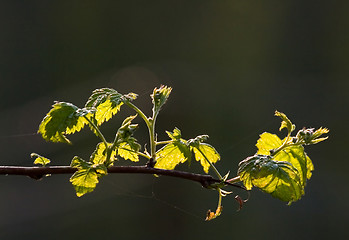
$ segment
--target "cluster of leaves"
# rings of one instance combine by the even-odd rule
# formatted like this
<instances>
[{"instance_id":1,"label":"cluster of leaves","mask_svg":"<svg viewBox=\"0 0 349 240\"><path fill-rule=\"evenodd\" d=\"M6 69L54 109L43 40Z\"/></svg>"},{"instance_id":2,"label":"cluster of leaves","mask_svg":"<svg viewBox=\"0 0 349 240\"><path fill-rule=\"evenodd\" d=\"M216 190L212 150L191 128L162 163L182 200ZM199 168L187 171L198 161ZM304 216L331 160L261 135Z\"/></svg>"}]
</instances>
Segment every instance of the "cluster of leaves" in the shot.
<instances>
[{"instance_id":1,"label":"cluster of leaves","mask_svg":"<svg viewBox=\"0 0 349 240\"><path fill-rule=\"evenodd\" d=\"M67 135L78 132L88 125L94 134L102 140L97 145L95 150L91 155L89 161L84 160L76 155L73 159L70 166L79 169L73 175L70 180L76 191L77 196L81 196L94 190L100 177L106 175L108 167L112 166L118 157L135 162L139 162L139 156L155 160L155 167L158 168L172 170L178 164L186 161L191 162L191 154L194 153L195 159L200 162L207 174L211 164L217 162L220 158L219 153L210 145L203 142L207 139L206 135L196 137L195 139L187 140L182 139L180 130L176 128L173 133L167 132L170 140L161 142L156 142L154 130L156 117L168 98L172 89L169 87L163 86L159 88L155 88L151 96L153 104L153 116L148 118L144 115L142 111L130 102L136 99L137 95L133 93L124 95L117 92L116 90L108 88L96 89L89 98L86 103L84 108L79 108L71 103L63 102L55 102L51 109L44 118L41 123L38 131L46 141L56 142L71 143ZM141 152L141 146L133 136L133 134L139 125L131 123L138 115L131 116L125 119L116 133L114 141L108 142L100 130L100 125L109 120L120 111L122 105L125 104L134 109L143 119L149 128L151 136L151 148L155 150L153 154L145 150ZM44 157L37 154L32 154L38 158L34 162L44 165L48 164ZM156 152L156 146L162 144L167 144L163 147Z\"/></svg>"},{"instance_id":2,"label":"cluster of leaves","mask_svg":"<svg viewBox=\"0 0 349 240\"><path fill-rule=\"evenodd\" d=\"M223 208L221 204L222 198L232 193L223 189L238 182L242 182L246 190L251 190L254 186L279 199L290 203L300 199L303 194L307 179L310 179L314 168L312 162L304 150L304 145L316 144L328 138L320 136L329 132L327 128L320 128L316 130L312 128L299 130L296 136L290 136L296 127L284 114L276 111L275 115L282 119L280 130L286 128L288 132L287 136L281 140L277 135L269 133L262 133L256 145L258 149L256 154L240 162L237 177L228 180L229 173L223 177L213 164L220 160L220 156L214 147L206 143L208 135L201 135L189 140L183 139L180 129L176 128L172 132L166 131L169 139L164 141L158 141L156 137L155 128L156 119L162 107L166 102L173 88L165 86L155 88L151 96L153 107L152 117L148 117L131 102L138 97L133 93L122 95L113 89L108 88L96 89L89 98L82 109L70 103L64 102L55 102L51 109L44 118L41 123L38 131L46 141L56 142L71 143L67 136L81 130L87 125L90 129L100 140L88 161L76 156L72 159L71 166L78 170L69 178L79 197L94 190L101 177L108 174L108 168L114 165L118 157L138 163L140 157L147 159L146 167L165 169L171 171L179 164L186 162L190 165L193 160L199 162L207 175L211 168L218 179L213 183L208 183L205 187L216 190L219 195L218 207L215 212L208 211L206 220L214 219L221 214ZM100 126L109 120L120 111L123 104L134 110L137 114L126 118L116 132L114 141L107 141L100 130ZM136 117L142 118L149 131L149 137L150 153L147 149L141 150L141 146L133 135L139 124L132 123ZM32 154L32 157L36 157L34 163L45 166L50 163L50 160L37 154ZM239 202L241 208L244 201L237 195L235 199Z\"/></svg>"},{"instance_id":3,"label":"cluster of leaves","mask_svg":"<svg viewBox=\"0 0 349 240\"><path fill-rule=\"evenodd\" d=\"M254 186L271 195L283 201L292 202L299 200L304 193L304 189L306 185L306 181L311 178L314 167L312 162L306 153L303 146L318 143L327 139L328 137L320 138L320 136L329 132L327 128L320 128L315 131L312 128L299 130L295 137L291 137L291 133L295 130L295 125L289 120L285 114L276 111L275 115L280 117L282 120L281 126L279 130L286 128L288 132L287 136L282 141L277 135L266 132L260 135L256 145L258 149L256 155L247 158L239 163L238 175L247 189L249 190Z\"/></svg>"}]
</instances>

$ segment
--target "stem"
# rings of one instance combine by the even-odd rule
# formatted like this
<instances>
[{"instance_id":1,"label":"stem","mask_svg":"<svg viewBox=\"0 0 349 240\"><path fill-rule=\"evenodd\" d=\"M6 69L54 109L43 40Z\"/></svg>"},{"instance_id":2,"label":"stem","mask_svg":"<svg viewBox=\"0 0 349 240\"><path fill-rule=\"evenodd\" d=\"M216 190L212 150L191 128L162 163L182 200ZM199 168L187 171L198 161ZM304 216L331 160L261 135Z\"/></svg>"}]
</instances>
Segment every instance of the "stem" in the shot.
<instances>
[{"instance_id":1,"label":"stem","mask_svg":"<svg viewBox=\"0 0 349 240\"><path fill-rule=\"evenodd\" d=\"M156 145L163 145L168 144L173 142L173 140L169 140L165 141L162 141L156 142Z\"/></svg>"},{"instance_id":2,"label":"stem","mask_svg":"<svg viewBox=\"0 0 349 240\"><path fill-rule=\"evenodd\" d=\"M236 183L241 182L241 180L240 176L236 176L236 177L226 180L226 182L233 184Z\"/></svg>"},{"instance_id":3,"label":"stem","mask_svg":"<svg viewBox=\"0 0 349 240\"><path fill-rule=\"evenodd\" d=\"M143 119L146 124L148 128L150 141L151 155L151 156L150 160L154 161L156 158L156 151L155 132L155 123L157 115L158 114L153 112L153 117L149 119L146 116L140 109L130 102L128 101L125 102L125 103L139 114L139 116ZM150 165L151 165L155 162L151 162Z\"/></svg>"},{"instance_id":4,"label":"stem","mask_svg":"<svg viewBox=\"0 0 349 240\"><path fill-rule=\"evenodd\" d=\"M209 175L198 174L180 171L174 170L167 170L163 169L151 168L144 166L113 166L108 168L108 173L117 173L140 174L147 174L168 176L185 179L192 181L199 182L204 188L214 183L221 182L220 180L216 179ZM0 175L23 175L28 176L35 179L40 179L44 176L48 174L72 174L78 170L69 166L62 166L40 167L29 167L7 166L0 166Z\"/></svg>"},{"instance_id":5,"label":"stem","mask_svg":"<svg viewBox=\"0 0 349 240\"><path fill-rule=\"evenodd\" d=\"M92 128L96 131L97 136L102 140L105 145L106 149L108 149L108 144L104 136L99 129L98 126L95 125L90 119L85 116L84 117L88 122Z\"/></svg>"}]
</instances>

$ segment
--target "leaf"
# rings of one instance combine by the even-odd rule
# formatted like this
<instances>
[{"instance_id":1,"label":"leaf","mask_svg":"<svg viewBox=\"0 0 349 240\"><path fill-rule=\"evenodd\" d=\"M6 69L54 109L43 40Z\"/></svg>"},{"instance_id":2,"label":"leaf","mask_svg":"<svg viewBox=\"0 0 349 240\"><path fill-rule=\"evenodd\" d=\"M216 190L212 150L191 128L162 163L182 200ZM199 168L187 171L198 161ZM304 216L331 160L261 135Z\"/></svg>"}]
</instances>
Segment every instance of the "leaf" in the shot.
<instances>
[{"instance_id":1,"label":"leaf","mask_svg":"<svg viewBox=\"0 0 349 240\"><path fill-rule=\"evenodd\" d=\"M280 146L282 145L282 141L280 139L277 135L265 132L264 133L260 135L260 137L257 141L256 147L258 148L258 154L268 155L270 154L270 150L276 149Z\"/></svg>"},{"instance_id":2,"label":"leaf","mask_svg":"<svg viewBox=\"0 0 349 240\"><path fill-rule=\"evenodd\" d=\"M130 101L136 99L136 94L131 93L127 95L123 95L117 92L116 90L108 88L98 89L94 90L85 105L85 107L91 108L95 108L96 110L94 117L96 121L97 125L101 125L103 122L107 121L120 110L120 108L125 101Z\"/></svg>"},{"instance_id":3,"label":"leaf","mask_svg":"<svg viewBox=\"0 0 349 240\"><path fill-rule=\"evenodd\" d=\"M173 88L165 86L161 86L160 88L155 88L152 95L151 96L153 104L153 112L155 113L159 112L161 108L166 102Z\"/></svg>"},{"instance_id":4,"label":"leaf","mask_svg":"<svg viewBox=\"0 0 349 240\"><path fill-rule=\"evenodd\" d=\"M133 147L133 146L126 142L122 142L118 147L117 151L118 155L122 157L122 158L126 160L130 160L134 162L138 162L139 160L138 154L136 153L139 149L139 145L136 146L138 147Z\"/></svg>"},{"instance_id":5,"label":"leaf","mask_svg":"<svg viewBox=\"0 0 349 240\"><path fill-rule=\"evenodd\" d=\"M277 111L275 111L275 116L277 116L281 118L282 120L281 125L279 129L280 131L284 128L286 128L287 129L289 134L293 131L295 130L295 125L289 120L285 114Z\"/></svg>"},{"instance_id":6,"label":"leaf","mask_svg":"<svg viewBox=\"0 0 349 240\"><path fill-rule=\"evenodd\" d=\"M76 196L80 197L87 193L92 192L95 188L98 182L98 177L97 173L94 169L90 168L86 168L76 171L70 179L70 181L74 187L76 192Z\"/></svg>"},{"instance_id":7,"label":"leaf","mask_svg":"<svg viewBox=\"0 0 349 240\"><path fill-rule=\"evenodd\" d=\"M195 157L196 160L200 162L200 163L203 167L204 172L208 173L209 167L210 167L210 163L206 160L209 160L212 164L218 162L216 161L220 160L220 156L213 146L210 145L205 143L200 143L199 145L192 147Z\"/></svg>"},{"instance_id":8,"label":"leaf","mask_svg":"<svg viewBox=\"0 0 349 240\"><path fill-rule=\"evenodd\" d=\"M297 169L299 176L301 184L304 187L306 184L306 180L310 178L314 169L312 162L305 152L303 146L299 145L292 145L277 153L274 157L274 161L285 161L291 163L293 167ZM257 145L258 150L257 154L268 155L270 154L270 150L275 149L281 146L283 141L276 135L268 133L263 133L260 138L257 142L256 147Z\"/></svg>"},{"instance_id":9,"label":"leaf","mask_svg":"<svg viewBox=\"0 0 349 240\"><path fill-rule=\"evenodd\" d=\"M270 194L274 197L279 199L290 203L299 199L300 199L304 192L303 188L300 181L299 176L297 169L293 167L291 163L284 161L274 161L271 156L263 155L255 155L242 161L239 165L238 174L246 187L249 191L253 186L257 187L263 191Z\"/></svg>"},{"instance_id":10,"label":"leaf","mask_svg":"<svg viewBox=\"0 0 349 240\"><path fill-rule=\"evenodd\" d=\"M107 156L107 152L105 144L103 142L99 142L101 143L98 143L96 149L92 154L90 157L90 162L94 164L104 164L106 161ZM111 153L110 160L112 164L116 156L116 150L114 149ZM108 142L108 147L109 147L113 144L109 143Z\"/></svg>"},{"instance_id":11,"label":"leaf","mask_svg":"<svg viewBox=\"0 0 349 240\"><path fill-rule=\"evenodd\" d=\"M31 158L35 157L36 159L34 160L34 164L39 164L43 166L45 166L51 162L49 159L42 156L36 153L31 153Z\"/></svg>"},{"instance_id":12,"label":"leaf","mask_svg":"<svg viewBox=\"0 0 349 240\"><path fill-rule=\"evenodd\" d=\"M181 131L177 128L173 129L173 133L166 131L167 135L174 141L166 145L157 152L156 155L157 156L156 161L155 168L166 169L171 170L175 168L179 163L183 163L188 160L190 163L191 157L191 152L189 146L187 145L187 141L181 138Z\"/></svg>"},{"instance_id":13,"label":"leaf","mask_svg":"<svg viewBox=\"0 0 349 240\"><path fill-rule=\"evenodd\" d=\"M49 112L44 118L40 124L38 131L46 141L59 142L70 143L70 141L66 138L65 134L71 134L80 131L88 122L84 116L92 115L93 110L85 109L80 109L74 105L70 103L62 102L56 102L53 107Z\"/></svg>"},{"instance_id":14,"label":"leaf","mask_svg":"<svg viewBox=\"0 0 349 240\"><path fill-rule=\"evenodd\" d=\"M78 157L74 157L70 166L79 169L74 173L70 179L70 181L74 187L76 192L76 196L80 197L87 193L92 192L95 188L98 182L98 178L103 175L107 175L107 168L102 164L96 164L94 165Z\"/></svg>"},{"instance_id":15,"label":"leaf","mask_svg":"<svg viewBox=\"0 0 349 240\"><path fill-rule=\"evenodd\" d=\"M157 158L156 159L156 163L154 167L156 168L172 170L173 169L180 163L184 163L186 161L191 158L191 153L188 147L184 142L180 141L176 141L166 145L162 148L156 153Z\"/></svg>"}]
</instances>

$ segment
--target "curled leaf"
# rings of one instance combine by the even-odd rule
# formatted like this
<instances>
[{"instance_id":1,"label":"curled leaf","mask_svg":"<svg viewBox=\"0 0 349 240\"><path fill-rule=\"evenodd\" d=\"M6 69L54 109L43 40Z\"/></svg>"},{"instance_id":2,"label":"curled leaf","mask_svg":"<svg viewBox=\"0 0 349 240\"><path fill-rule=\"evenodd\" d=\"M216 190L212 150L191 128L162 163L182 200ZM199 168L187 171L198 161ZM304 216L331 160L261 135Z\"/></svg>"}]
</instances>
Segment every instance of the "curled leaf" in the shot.
<instances>
[{"instance_id":1,"label":"curled leaf","mask_svg":"<svg viewBox=\"0 0 349 240\"><path fill-rule=\"evenodd\" d=\"M31 158L35 157L36 159L34 160L34 164L39 164L43 166L45 166L51 162L49 159L42 156L36 153L31 153Z\"/></svg>"},{"instance_id":2,"label":"curled leaf","mask_svg":"<svg viewBox=\"0 0 349 240\"><path fill-rule=\"evenodd\" d=\"M88 122L85 118L85 116L91 116L94 110L90 109L80 109L74 105L70 103L64 102L56 102L53 106L53 108L49 111L40 124L38 131L46 141L59 142L70 143L70 142L65 135L80 131Z\"/></svg>"}]
</instances>

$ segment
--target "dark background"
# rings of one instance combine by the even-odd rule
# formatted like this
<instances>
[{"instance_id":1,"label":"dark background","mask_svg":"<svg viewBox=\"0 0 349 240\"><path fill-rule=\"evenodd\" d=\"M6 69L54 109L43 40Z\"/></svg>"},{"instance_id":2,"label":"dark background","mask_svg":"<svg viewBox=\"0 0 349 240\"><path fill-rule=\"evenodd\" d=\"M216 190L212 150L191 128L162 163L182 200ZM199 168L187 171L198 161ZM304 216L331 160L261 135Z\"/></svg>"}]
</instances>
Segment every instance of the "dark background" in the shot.
<instances>
[{"instance_id":1,"label":"dark background","mask_svg":"<svg viewBox=\"0 0 349 240\"><path fill-rule=\"evenodd\" d=\"M157 130L161 139L165 139L164 131L179 127L185 139L206 133L210 136L209 143L216 147L223 159L216 166L223 173L230 171L234 176L239 161L256 152L255 143L260 133L267 131L278 133L280 121L273 116L275 110L285 112L298 128L323 126L331 129L329 141L308 147L307 151L315 166L313 177L308 183L305 197L290 206L256 190L252 191L250 199L242 211L236 212L238 206L233 197L225 197L223 215L212 222L203 222L207 210L216 208L217 194L194 183L178 179L138 175L109 175L103 178L94 192L80 198L76 197L68 176L54 176L38 181L19 176L0 176L0 239L272 239L331 239L348 237L348 188L347 184L348 158L348 113L349 1L254 1L250 0L222 1L201 0L181 1L2 1L0 5L0 143L1 165L17 165L32 166L31 151L50 157L53 165L68 165L75 154L87 159L98 141L87 128L80 133L69 137L73 141L73 145L47 143L35 134L41 120L48 111L54 100L67 101L82 107L94 88L111 87L123 93L134 92L140 94L135 104L151 114L150 94L153 88L164 84L174 87L171 97L158 118ZM123 118L134 113L123 107L123 112L101 128L110 139ZM143 144L147 142L147 132L139 118L140 128L136 135ZM197 163L189 171L202 172ZM188 170L186 164L177 169ZM120 165L129 163L120 160Z\"/></svg>"}]
</instances>

